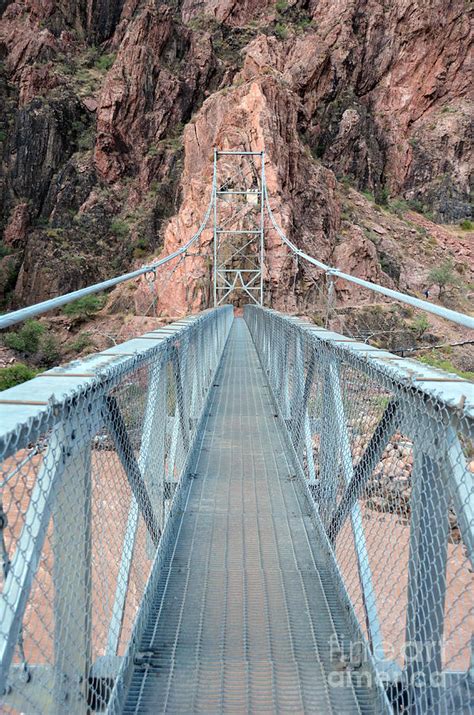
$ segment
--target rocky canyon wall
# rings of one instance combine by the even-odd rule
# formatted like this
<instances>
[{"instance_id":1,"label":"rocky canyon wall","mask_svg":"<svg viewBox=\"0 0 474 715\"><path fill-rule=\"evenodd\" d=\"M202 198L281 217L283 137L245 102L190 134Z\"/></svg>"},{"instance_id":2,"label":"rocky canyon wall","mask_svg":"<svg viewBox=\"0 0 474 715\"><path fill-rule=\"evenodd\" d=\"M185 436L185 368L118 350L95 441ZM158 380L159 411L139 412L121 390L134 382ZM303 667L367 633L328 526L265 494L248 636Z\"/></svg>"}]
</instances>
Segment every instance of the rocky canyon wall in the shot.
<instances>
[{"instance_id":1,"label":"rocky canyon wall","mask_svg":"<svg viewBox=\"0 0 474 715\"><path fill-rule=\"evenodd\" d=\"M471 216L472 106L469 94L469 53L472 41L472 17L466 0L296 0L272 2L265 0L186 0L166 3L149 0L19 0L0 3L0 229L2 233L0 260L0 292L5 308L29 304L115 274L185 243L198 227L210 197L213 148L265 150L267 179L275 215L293 242L320 259L382 283L414 291L422 290L429 268L448 257L472 270L471 258L459 233L432 223L453 225ZM268 300L277 308L310 310L317 297L319 277L310 268L295 264L275 234L268 233L264 281ZM159 313L171 314L204 308L209 300L210 234L204 234L200 255L178 266L170 280L157 282ZM423 213L428 229L406 216L408 208ZM145 288L139 283L134 299L137 306L145 301ZM336 286L343 301L355 298L345 286Z\"/></svg>"}]
</instances>

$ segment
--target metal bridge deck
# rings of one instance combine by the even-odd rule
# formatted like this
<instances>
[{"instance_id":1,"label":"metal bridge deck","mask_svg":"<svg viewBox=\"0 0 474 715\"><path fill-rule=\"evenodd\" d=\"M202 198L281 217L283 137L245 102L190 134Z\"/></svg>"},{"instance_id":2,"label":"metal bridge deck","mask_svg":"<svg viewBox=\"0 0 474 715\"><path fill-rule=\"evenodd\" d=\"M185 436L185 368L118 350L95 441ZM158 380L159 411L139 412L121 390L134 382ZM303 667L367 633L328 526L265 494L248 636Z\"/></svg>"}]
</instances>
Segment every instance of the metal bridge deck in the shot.
<instances>
[{"instance_id":1,"label":"metal bridge deck","mask_svg":"<svg viewBox=\"0 0 474 715\"><path fill-rule=\"evenodd\" d=\"M292 466L267 382L244 320L235 319L213 390L203 439L171 561L163 571L140 650L148 654L148 666L135 666L124 713L269 713L278 712L307 713L377 713L375 692L358 684L349 676L343 687L331 686L330 673L337 672L338 664L331 662L330 639L336 633L347 633L344 616L324 566L324 558L302 494L297 490Z\"/></svg>"}]
</instances>

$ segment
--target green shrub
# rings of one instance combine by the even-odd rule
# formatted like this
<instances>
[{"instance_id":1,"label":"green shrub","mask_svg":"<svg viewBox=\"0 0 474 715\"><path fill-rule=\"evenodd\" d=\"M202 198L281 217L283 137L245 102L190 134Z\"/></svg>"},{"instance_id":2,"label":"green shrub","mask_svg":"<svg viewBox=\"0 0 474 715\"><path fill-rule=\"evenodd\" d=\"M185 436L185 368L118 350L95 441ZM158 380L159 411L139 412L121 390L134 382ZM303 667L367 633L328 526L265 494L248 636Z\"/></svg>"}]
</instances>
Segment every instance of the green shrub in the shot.
<instances>
[{"instance_id":1,"label":"green shrub","mask_svg":"<svg viewBox=\"0 0 474 715\"><path fill-rule=\"evenodd\" d=\"M53 335L49 334L50 335L45 335L41 338L38 351L36 355L36 362L46 367L51 367L55 365L60 361L61 355L60 347L58 341Z\"/></svg>"},{"instance_id":2,"label":"green shrub","mask_svg":"<svg viewBox=\"0 0 474 715\"><path fill-rule=\"evenodd\" d=\"M461 229L466 231L470 231L474 229L474 222L468 219L465 219L460 222L460 227Z\"/></svg>"},{"instance_id":3,"label":"green shrub","mask_svg":"<svg viewBox=\"0 0 474 715\"><path fill-rule=\"evenodd\" d=\"M288 36L288 31L285 25L284 24L280 22L276 24L275 29L275 34L278 38L282 40L287 38Z\"/></svg>"},{"instance_id":4,"label":"green shrub","mask_svg":"<svg viewBox=\"0 0 474 715\"><path fill-rule=\"evenodd\" d=\"M0 259L12 254L12 248L6 245L2 242L0 242Z\"/></svg>"},{"instance_id":5,"label":"green shrub","mask_svg":"<svg viewBox=\"0 0 474 715\"><path fill-rule=\"evenodd\" d=\"M305 31L306 30L312 26L312 22L311 18L307 17L302 17L296 21L296 25L297 29L301 31Z\"/></svg>"},{"instance_id":6,"label":"green shrub","mask_svg":"<svg viewBox=\"0 0 474 715\"><path fill-rule=\"evenodd\" d=\"M286 11L288 8L288 2L285 0L277 0L275 7L276 7L277 12L281 13Z\"/></svg>"},{"instance_id":7,"label":"green shrub","mask_svg":"<svg viewBox=\"0 0 474 715\"><path fill-rule=\"evenodd\" d=\"M27 365L21 363L17 363L0 369L0 391L2 391L31 379L37 375L38 371L27 366Z\"/></svg>"},{"instance_id":8,"label":"green shrub","mask_svg":"<svg viewBox=\"0 0 474 715\"><path fill-rule=\"evenodd\" d=\"M380 193L379 200L380 205L385 206L387 206L389 202L389 191L387 187L383 187Z\"/></svg>"},{"instance_id":9,"label":"green shrub","mask_svg":"<svg viewBox=\"0 0 474 715\"><path fill-rule=\"evenodd\" d=\"M4 142L7 136L5 131L1 130L0 131L0 142Z\"/></svg>"},{"instance_id":10,"label":"green shrub","mask_svg":"<svg viewBox=\"0 0 474 715\"><path fill-rule=\"evenodd\" d=\"M425 213L425 208L422 202L418 200L414 199L409 199L407 202L409 209L413 211L421 214Z\"/></svg>"},{"instance_id":11,"label":"green shrub","mask_svg":"<svg viewBox=\"0 0 474 715\"><path fill-rule=\"evenodd\" d=\"M420 339L426 331L431 326L425 314L419 314L413 322L412 327L415 332L418 339Z\"/></svg>"},{"instance_id":12,"label":"green shrub","mask_svg":"<svg viewBox=\"0 0 474 715\"><path fill-rule=\"evenodd\" d=\"M6 346L12 349L25 354L30 355L37 352L40 346L40 341L45 331L45 327L37 321L28 319L19 331L13 331L8 333L3 337L3 341Z\"/></svg>"},{"instance_id":13,"label":"green shrub","mask_svg":"<svg viewBox=\"0 0 474 715\"><path fill-rule=\"evenodd\" d=\"M117 219L112 220L110 227L111 232L118 238L124 238L129 235L130 229L127 223L121 219Z\"/></svg>"},{"instance_id":14,"label":"green shrub","mask_svg":"<svg viewBox=\"0 0 474 715\"><path fill-rule=\"evenodd\" d=\"M106 296L91 295L87 295L67 305L63 309L63 313L71 317L89 318L104 307L106 300Z\"/></svg>"},{"instance_id":15,"label":"green shrub","mask_svg":"<svg viewBox=\"0 0 474 715\"><path fill-rule=\"evenodd\" d=\"M405 212L409 210L408 202L401 198L391 200L389 204L389 209L393 211L397 215L401 218Z\"/></svg>"},{"instance_id":16,"label":"green shrub","mask_svg":"<svg viewBox=\"0 0 474 715\"><path fill-rule=\"evenodd\" d=\"M115 60L115 54L111 53L112 54L104 54L99 57L95 62L94 67L98 70L106 72L111 68Z\"/></svg>"},{"instance_id":17,"label":"green shrub","mask_svg":"<svg viewBox=\"0 0 474 715\"><path fill-rule=\"evenodd\" d=\"M89 127L91 128L84 129L77 139L77 147L79 151L87 151L93 148L95 140L95 136L94 127Z\"/></svg>"}]
</instances>

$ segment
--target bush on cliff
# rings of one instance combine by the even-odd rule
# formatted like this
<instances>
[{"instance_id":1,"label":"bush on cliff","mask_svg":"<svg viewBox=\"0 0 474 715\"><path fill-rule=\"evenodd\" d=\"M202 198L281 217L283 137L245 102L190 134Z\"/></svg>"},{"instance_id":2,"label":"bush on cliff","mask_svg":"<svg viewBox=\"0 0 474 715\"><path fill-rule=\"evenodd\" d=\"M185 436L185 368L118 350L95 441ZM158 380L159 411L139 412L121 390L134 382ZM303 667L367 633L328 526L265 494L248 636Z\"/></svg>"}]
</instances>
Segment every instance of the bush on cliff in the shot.
<instances>
[{"instance_id":1,"label":"bush on cliff","mask_svg":"<svg viewBox=\"0 0 474 715\"><path fill-rule=\"evenodd\" d=\"M37 375L39 371L31 368L21 363L17 363L6 367L0 368L0 391L2 391L31 379Z\"/></svg>"}]
</instances>

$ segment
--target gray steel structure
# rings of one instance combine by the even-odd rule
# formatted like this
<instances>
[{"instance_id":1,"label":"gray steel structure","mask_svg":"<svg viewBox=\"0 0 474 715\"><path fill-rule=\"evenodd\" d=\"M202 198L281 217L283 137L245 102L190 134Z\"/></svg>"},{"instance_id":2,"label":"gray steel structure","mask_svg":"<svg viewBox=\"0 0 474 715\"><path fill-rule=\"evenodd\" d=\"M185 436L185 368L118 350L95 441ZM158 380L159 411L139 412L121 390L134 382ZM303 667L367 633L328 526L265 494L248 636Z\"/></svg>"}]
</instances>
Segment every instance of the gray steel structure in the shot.
<instances>
[{"instance_id":1,"label":"gray steel structure","mask_svg":"<svg viewBox=\"0 0 474 715\"><path fill-rule=\"evenodd\" d=\"M290 712L389 713L393 707L411 714L472 712L473 706L471 573L474 542L474 485L468 462L473 453L474 395L471 382L258 306L246 306L244 323L228 306L210 310L67 366L53 370L0 394L2 483L1 540L4 580L0 606L0 659L4 709L28 713L145 712Z\"/></svg>"},{"instance_id":2,"label":"gray steel structure","mask_svg":"<svg viewBox=\"0 0 474 715\"><path fill-rule=\"evenodd\" d=\"M213 285L214 307L230 301L236 295L243 295L253 303L263 305L264 218L265 199L264 194L264 152L234 151L220 151L214 149L213 220ZM260 162L260 166L255 165L256 160Z\"/></svg>"}]
</instances>

